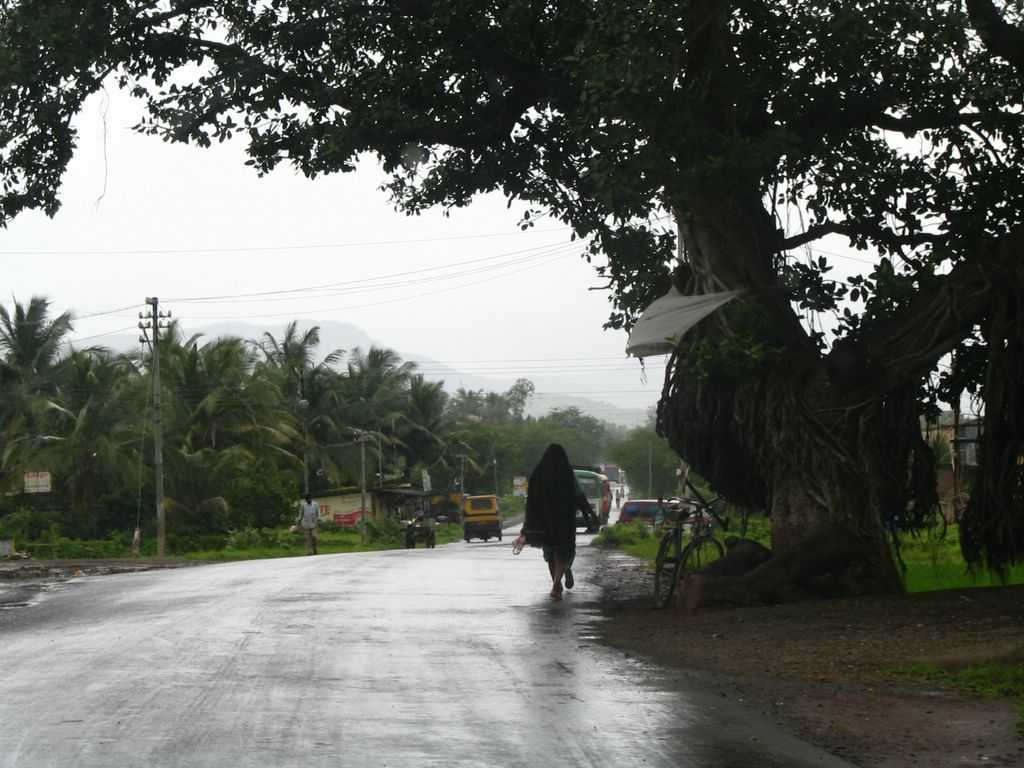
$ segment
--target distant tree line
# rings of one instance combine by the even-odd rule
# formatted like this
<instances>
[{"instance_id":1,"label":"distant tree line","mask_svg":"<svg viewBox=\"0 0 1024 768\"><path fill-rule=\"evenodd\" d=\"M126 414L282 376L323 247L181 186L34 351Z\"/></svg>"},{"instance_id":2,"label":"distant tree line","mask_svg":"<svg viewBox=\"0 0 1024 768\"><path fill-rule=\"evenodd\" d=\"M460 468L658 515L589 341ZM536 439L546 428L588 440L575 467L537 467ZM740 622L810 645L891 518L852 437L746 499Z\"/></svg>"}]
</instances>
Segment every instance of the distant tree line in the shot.
<instances>
[{"instance_id":1,"label":"distant tree line","mask_svg":"<svg viewBox=\"0 0 1024 768\"><path fill-rule=\"evenodd\" d=\"M631 451L646 456L648 441L656 440L653 425L632 434L572 408L554 410L539 419L524 415L534 385L522 378L504 393L459 389L453 396L387 348L321 351L318 327L302 329L293 321L279 337L266 332L260 339L186 337L175 321L161 334L160 353L166 508L170 541L246 527L271 527L285 520L307 481L312 491L359 485L361 472L359 434L367 441L367 485L420 483L426 469L434 488L456 490L463 476L467 493L510 493L513 475L527 475L548 442L564 443L575 463L594 464ZM68 340L74 323L70 312L53 316L48 299L38 297L0 309L0 536L34 539L55 526L65 537L96 538L134 528L137 520L148 530L154 523L152 376L150 352L117 353L100 346L78 348ZM23 476L28 471L51 472L52 494L23 494Z\"/></svg>"}]
</instances>

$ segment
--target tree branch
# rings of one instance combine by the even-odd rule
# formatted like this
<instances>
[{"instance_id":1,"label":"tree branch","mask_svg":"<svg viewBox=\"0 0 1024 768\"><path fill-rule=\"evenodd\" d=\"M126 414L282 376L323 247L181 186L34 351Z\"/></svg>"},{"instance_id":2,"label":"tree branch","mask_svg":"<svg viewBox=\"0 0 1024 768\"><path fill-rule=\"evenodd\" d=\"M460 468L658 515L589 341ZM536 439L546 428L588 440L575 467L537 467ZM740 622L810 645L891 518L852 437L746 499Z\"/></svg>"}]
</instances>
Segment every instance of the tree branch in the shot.
<instances>
[{"instance_id":1,"label":"tree branch","mask_svg":"<svg viewBox=\"0 0 1024 768\"><path fill-rule=\"evenodd\" d=\"M825 362L834 373L857 369L865 380L861 387L852 392L853 398L885 393L913 378L927 373L941 357L953 350L984 317L991 307L993 290L1014 282L1013 272L1024 250L1024 225L1007 234L981 245L977 258L959 264L948 274L925 281L912 299L894 317L862 328L862 341L836 345Z\"/></svg>"},{"instance_id":2,"label":"tree branch","mask_svg":"<svg viewBox=\"0 0 1024 768\"><path fill-rule=\"evenodd\" d=\"M837 222L827 222L811 226L804 232L782 240L778 245L778 251L791 250L819 239L829 234L839 234L852 238L862 236L880 242L893 249L904 247L914 247L925 244L940 245L947 243L949 239L948 234L918 232L911 234L901 235L885 228L865 223Z\"/></svg>"},{"instance_id":3,"label":"tree branch","mask_svg":"<svg viewBox=\"0 0 1024 768\"><path fill-rule=\"evenodd\" d=\"M1004 59L1016 68L1024 77L1024 30L1009 23L1002 17L992 0L967 0L967 9L970 20L982 41L991 53Z\"/></svg>"},{"instance_id":4,"label":"tree branch","mask_svg":"<svg viewBox=\"0 0 1024 768\"><path fill-rule=\"evenodd\" d=\"M882 114L871 121L874 126L883 130L898 132L910 137L923 130L957 126L969 126L977 128L1000 128L1006 130L1018 130L1024 126L1024 113L1016 112L1004 112L996 110L989 112L962 113L957 111L947 112L924 113L903 117L898 117L886 114Z\"/></svg>"}]
</instances>

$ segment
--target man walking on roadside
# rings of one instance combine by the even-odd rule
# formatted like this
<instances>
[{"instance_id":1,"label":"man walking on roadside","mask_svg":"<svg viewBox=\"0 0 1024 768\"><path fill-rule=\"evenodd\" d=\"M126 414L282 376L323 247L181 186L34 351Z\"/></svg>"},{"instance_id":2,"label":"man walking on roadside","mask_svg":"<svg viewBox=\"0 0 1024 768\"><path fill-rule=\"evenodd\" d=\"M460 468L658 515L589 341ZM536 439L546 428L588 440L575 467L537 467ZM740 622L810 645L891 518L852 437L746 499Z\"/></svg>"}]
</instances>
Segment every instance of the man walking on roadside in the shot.
<instances>
[{"instance_id":1,"label":"man walking on roadside","mask_svg":"<svg viewBox=\"0 0 1024 768\"><path fill-rule=\"evenodd\" d=\"M317 555L317 529L319 518L319 504L311 498L311 494L307 493L304 500L299 505L299 517L297 524L303 531L305 538L307 555Z\"/></svg>"}]
</instances>

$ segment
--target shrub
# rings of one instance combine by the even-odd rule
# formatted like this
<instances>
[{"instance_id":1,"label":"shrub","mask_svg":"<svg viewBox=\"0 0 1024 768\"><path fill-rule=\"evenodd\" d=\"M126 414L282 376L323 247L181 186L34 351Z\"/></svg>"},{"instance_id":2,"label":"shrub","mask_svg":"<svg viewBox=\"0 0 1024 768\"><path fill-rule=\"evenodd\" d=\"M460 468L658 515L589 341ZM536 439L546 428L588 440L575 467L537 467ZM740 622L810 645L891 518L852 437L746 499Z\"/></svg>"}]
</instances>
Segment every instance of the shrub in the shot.
<instances>
[{"instance_id":1,"label":"shrub","mask_svg":"<svg viewBox=\"0 0 1024 768\"><path fill-rule=\"evenodd\" d=\"M651 527L643 522L638 521L629 523L619 523L603 528L593 541L594 545L610 548L636 544L653 536Z\"/></svg>"},{"instance_id":2,"label":"shrub","mask_svg":"<svg viewBox=\"0 0 1024 768\"><path fill-rule=\"evenodd\" d=\"M403 528L397 521L389 518L379 520L367 520L366 524L367 528L367 539L369 543L390 544L398 543L401 539Z\"/></svg>"},{"instance_id":3,"label":"shrub","mask_svg":"<svg viewBox=\"0 0 1024 768\"><path fill-rule=\"evenodd\" d=\"M229 531L225 548L234 550L251 549L257 548L262 545L262 537L260 533L257 529L247 527L237 530L233 530Z\"/></svg>"},{"instance_id":4,"label":"shrub","mask_svg":"<svg viewBox=\"0 0 1024 768\"><path fill-rule=\"evenodd\" d=\"M104 559L125 557L129 554L129 550L116 541L102 540L79 540L69 539L58 536L51 536L46 540L25 545L25 550L35 558L44 559Z\"/></svg>"},{"instance_id":5,"label":"shrub","mask_svg":"<svg viewBox=\"0 0 1024 768\"><path fill-rule=\"evenodd\" d=\"M13 539L20 544L43 537L48 533L55 524L57 513L40 510L27 506L21 506L14 511L0 518L0 538L7 539Z\"/></svg>"}]
</instances>

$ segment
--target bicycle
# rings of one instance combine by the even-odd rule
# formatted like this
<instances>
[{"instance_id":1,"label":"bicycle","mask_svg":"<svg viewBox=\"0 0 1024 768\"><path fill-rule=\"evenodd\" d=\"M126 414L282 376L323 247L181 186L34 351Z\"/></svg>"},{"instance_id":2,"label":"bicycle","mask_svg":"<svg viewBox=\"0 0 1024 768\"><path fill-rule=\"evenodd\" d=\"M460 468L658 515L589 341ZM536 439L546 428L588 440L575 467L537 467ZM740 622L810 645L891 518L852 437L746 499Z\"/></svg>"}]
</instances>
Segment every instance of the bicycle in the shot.
<instances>
[{"instance_id":1,"label":"bicycle","mask_svg":"<svg viewBox=\"0 0 1024 768\"><path fill-rule=\"evenodd\" d=\"M671 528L663 536L659 545L655 566L655 607L664 608L670 604L678 584L684 574L697 571L725 554L724 546L714 533L714 526L716 522L724 529L728 529L728 522L715 511L714 506L720 499L706 500L686 477L684 481L694 497L689 499L671 499L672 508L678 510ZM690 538L684 547L685 526L689 522Z\"/></svg>"}]
</instances>

